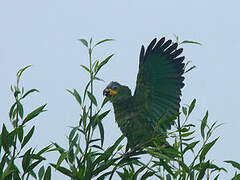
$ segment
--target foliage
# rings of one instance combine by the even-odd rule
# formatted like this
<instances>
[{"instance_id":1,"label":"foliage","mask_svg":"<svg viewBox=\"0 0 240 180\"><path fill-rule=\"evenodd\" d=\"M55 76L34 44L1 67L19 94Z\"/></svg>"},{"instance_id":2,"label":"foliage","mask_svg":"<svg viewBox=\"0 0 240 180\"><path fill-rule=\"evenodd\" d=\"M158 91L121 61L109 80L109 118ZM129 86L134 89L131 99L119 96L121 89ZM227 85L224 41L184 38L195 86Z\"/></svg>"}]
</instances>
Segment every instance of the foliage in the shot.
<instances>
[{"instance_id":1,"label":"foliage","mask_svg":"<svg viewBox=\"0 0 240 180\"><path fill-rule=\"evenodd\" d=\"M2 125L2 130L0 136L0 153L1 157L0 168L0 179L15 179L13 180L27 179L31 176L37 180L37 176L35 172L36 167L44 160L43 154L46 153L50 146L48 146L36 153L35 148L31 147L27 149L26 146L30 141L33 135L35 130L35 126L32 126L28 132L26 131L28 126L29 122L36 118L40 114L45 111L45 104L35 109L29 113L25 117L24 112L24 107L22 101L32 93L35 92L40 92L36 89L31 89L25 92L24 87L20 87L20 79L24 71L31 66L27 66L17 71L17 83L13 88L11 85L11 90L14 96L15 101L11 107L9 113L9 118L11 122L13 127L11 131L9 131L4 123ZM48 179L50 166L45 174L44 165L38 170L38 179Z\"/></svg>"},{"instance_id":2,"label":"foliage","mask_svg":"<svg viewBox=\"0 0 240 180\"><path fill-rule=\"evenodd\" d=\"M180 114L169 119L169 121L176 119L176 124L172 131L162 134L153 139L154 147L137 147L134 149L130 149L123 142L124 136L119 137L110 147L104 148L104 130L103 121L111 110L104 110L108 100L106 98L100 103L96 97L94 89L96 81L104 81L98 77L99 73L112 58L113 53L102 60L93 60L93 53L95 48L102 44L114 40L112 39L105 39L94 44L92 38L90 40L78 39L87 49L89 58L89 64L80 66L89 74L89 79L81 95L77 89L67 90L74 98L80 107L80 118L78 124L73 126L67 138L68 144L68 148L63 148L59 143L55 142L36 153L33 147L26 149L26 144L28 144L35 130L35 125L25 134L26 128L28 123L45 111L46 104L37 108L25 116L22 100L34 92L40 92L36 89L32 89L24 93L24 87L20 88L20 78L22 74L29 66L22 69L17 73L17 85L10 88L14 95L15 101L10 109L9 116L13 126L13 130L9 133L4 123L2 126L2 131L0 137L0 152L1 156L0 169L0 179L27 179L31 176L36 179L51 179L51 167L61 173L67 178L75 180L84 180L93 178L99 180L116 178L134 180L141 179L143 180L151 178L164 180L179 179L184 180L219 179L222 172L227 172L226 169L215 164L213 160L209 159L208 154L217 142L219 138L214 138L213 133L222 124L212 123L208 123L208 110L203 117L199 126L191 123L190 117L195 108L196 101L195 99L188 105L182 106ZM43 154L49 151L60 154L56 162L51 162L47 169L41 166L36 175L36 169L41 162L45 160ZM223 161L236 169L233 179L239 179L240 164L231 160ZM187 61L185 68L185 74L196 67L194 66L188 67L191 61ZM183 41L178 44L185 44L189 43L196 44L201 44L193 41ZM22 160L21 166L15 162ZM177 43L179 40L178 36L175 35Z\"/></svg>"}]
</instances>

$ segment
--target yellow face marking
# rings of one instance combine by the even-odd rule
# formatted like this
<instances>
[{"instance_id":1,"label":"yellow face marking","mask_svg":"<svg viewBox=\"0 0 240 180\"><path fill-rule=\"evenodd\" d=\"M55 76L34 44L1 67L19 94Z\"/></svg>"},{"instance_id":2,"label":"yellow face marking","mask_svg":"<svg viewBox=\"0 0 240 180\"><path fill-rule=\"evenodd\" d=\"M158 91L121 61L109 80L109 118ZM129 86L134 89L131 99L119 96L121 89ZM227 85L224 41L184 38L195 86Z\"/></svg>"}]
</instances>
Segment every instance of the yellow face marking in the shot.
<instances>
[{"instance_id":1,"label":"yellow face marking","mask_svg":"<svg viewBox=\"0 0 240 180\"><path fill-rule=\"evenodd\" d=\"M109 89L110 93L110 95L116 95L118 93L116 91Z\"/></svg>"}]
</instances>

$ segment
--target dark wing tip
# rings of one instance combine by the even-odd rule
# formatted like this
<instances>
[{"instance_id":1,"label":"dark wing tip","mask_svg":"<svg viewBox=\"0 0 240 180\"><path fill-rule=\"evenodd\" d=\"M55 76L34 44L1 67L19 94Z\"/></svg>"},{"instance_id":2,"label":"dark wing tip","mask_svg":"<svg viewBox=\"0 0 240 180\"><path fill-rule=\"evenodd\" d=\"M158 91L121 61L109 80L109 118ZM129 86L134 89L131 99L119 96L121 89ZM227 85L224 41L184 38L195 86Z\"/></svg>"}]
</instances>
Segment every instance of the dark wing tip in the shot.
<instances>
[{"instance_id":1,"label":"dark wing tip","mask_svg":"<svg viewBox=\"0 0 240 180\"><path fill-rule=\"evenodd\" d=\"M180 55L183 51L183 48L179 48L181 49L178 49L170 54L169 55L168 57L171 59L173 59Z\"/></svg>"},{"instance_id":2,"label":"dark wing tip","mask_svg":"<svg viewBox=\"0 0 240 180\"><path fill-rule=\"evenodd\" d=\"M177 49L178 45L178 43L175 43L173 44L164 51L164 55L168 57L170 54L171 53Z\"/></svg>"},{"instance_id":3,"label":"dark wing tip","mask_svg":"<svg viewBox=\"0 0 240 180\"><path fill-rule=\"evenodd\" d=\"M150 55L148 54L152 53L153 48L156 43L157 39L158 38L154 38L149 45L146 50L146 55L144 56Z\"/></svg>"},{"instance_id":4,"label":"dark wing tip","mask_svg":"<svg viewBox=\"0 0 240 180\"><path fill-rule=\"evenodd\" d=\"M155 46L153 50L153 52L156 52L160 50L160 48L165 41L165 37L164 37L160 39Z\"/></svg>"},{"instance_id":5,"label":"dark wing tip","mask_svg":"<svg viewBox=\"0 0 240 180\"><path fill-rule=\"evenodd\" d=\"M174 63L177 64L182 63L184 59L184 55L183 57L178 57L183 51L183 49L181 48L177 49L178 47L178 43L172 43L172 40L169 40L165 41L165 37L162 37L157 43L157 38L155 38L151 41L146 50L146 52L144 46L141 47L140 55L139 60L139 66L140 66L145 63L143 62L146 60L147 56L151 54L155 54L155 53L161 56L165 56L169 61L174 60Z\"/></svg>"},{"instance_id":6,"label":"dark wing tip","mask_svg":"<svg viewBox=\"0 0 240 180\"><path fill-rule=\"evenodd\" d=\"M144 59L144 55L145 49L143 45L142 45L140 53L139 62L140 60L139 65L139 67L142 63L143 65Z\"/></svg>"}]
</instances>

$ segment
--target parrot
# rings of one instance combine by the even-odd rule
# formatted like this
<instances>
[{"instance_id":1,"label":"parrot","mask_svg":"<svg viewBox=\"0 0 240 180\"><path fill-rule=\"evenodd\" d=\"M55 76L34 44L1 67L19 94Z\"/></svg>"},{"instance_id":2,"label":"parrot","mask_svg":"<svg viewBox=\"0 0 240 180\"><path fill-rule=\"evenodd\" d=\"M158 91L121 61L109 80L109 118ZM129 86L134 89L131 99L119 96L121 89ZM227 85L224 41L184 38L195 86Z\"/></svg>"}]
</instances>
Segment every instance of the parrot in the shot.
<instances>
[{"instance_id":1,"label":"parrot","mask_svg":"<svg viewBox=\"0 0 240 180\"><path fill-rule=\"evenodd\" d=\"M140 146L145 144L155 137L170 130L176 118L179 114L181 90L184 86L184 76L183 78L185 62L183 62L185 58L184 56L178 56L183 53L183 48L178 48L178 42L173 43L172 40L168 40L164 37L157 41L155 37L148 46L145 52L145 47L142 45L140 52L139 63L139 69L136 82L136 86L133 96L129 87L114 81L111 81L103 91L103 95L112 103L114 111L115 119L122 133L127 139L128 146L132 149L137 146ZM176 117L172 120L168 120L174 117Z\"/></svg>"}]
</instances>

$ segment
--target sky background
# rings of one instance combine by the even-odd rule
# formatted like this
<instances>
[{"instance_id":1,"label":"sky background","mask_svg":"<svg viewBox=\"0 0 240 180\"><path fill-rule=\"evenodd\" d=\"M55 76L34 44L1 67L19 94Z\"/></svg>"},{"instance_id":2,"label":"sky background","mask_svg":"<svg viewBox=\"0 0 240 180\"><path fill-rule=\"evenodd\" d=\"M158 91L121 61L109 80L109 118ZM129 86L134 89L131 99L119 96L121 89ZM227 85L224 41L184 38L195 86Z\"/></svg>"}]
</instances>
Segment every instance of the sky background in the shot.
<instances>
[{"instance_id":1,"label":"sky background","mask_svg":"<svg viewBox=\"0 0 240 180\"><path fill-rule=\"evenodd\" d=\"M40 90L40 94L35 94L24 101L26 113L46 102L48 111L40 115L31 125L36 125L35 134L30 144L40 149L54 140L63 146L67 146L67 136L71 126L77 125L79 118L79 107L72 97L66 90L75 88L81 92L88 79L87 74L81 69L80 64L88 64L87 51L77 39L82 38L88 39L92 37L95 42L107 38L113 38L117 41L108 43L96 49L94 57L102 59L112 53L115 54L111 61L100 74L106 83L96 83L96 95L98 100L102 101L102 91L109 81L113 80L129 86L133 91L135 87L136 76L138 69L138 60L141 44L147 46L153 38L160 38L164 36L174 40L173 33L177 34L181 40L191 40L201 42L203 46L186 44L182 46L187 60L191 60L197 68L186 75L185 85L183 89L182 104L189 104L195 97L197 101L196 107L191 117L192 123L199 124L206 111L209 110L209 122L225 123L216 132L213 138L221 137L209 154L210 159L220 165L223 160L234 160L240 162L239 150L240 146L239 135L239 129L240 125L239 116L240 99L239 70L240 63L238 53L240 49L239 38L240 27L239 14L240 1L234 0L213 0L209 1L171 0L167 1L153 0L144 1L132 0L110 1L112 0L91 1L75 0L71 1L55 0L30 1L26 0L22 1L0 1L0 123L5 122L10 129L8 115L9 109L14 100L10 90L10 85L15 84L16 72L21 68L28 65L34 65L23 74L23 82L25 89L36 88ZM114 121L113 110L110 115L104 121L104 125L106 137L106 146L111 144L122 134ZM56 154L47 155L52 161L56 161ZM54 173L53 179L59 179L63 178L60 174ZM230 179L231 176L225 174L222 179ZM108 103L107 108L113 108Z\"/></svg>"}]
</instances>

